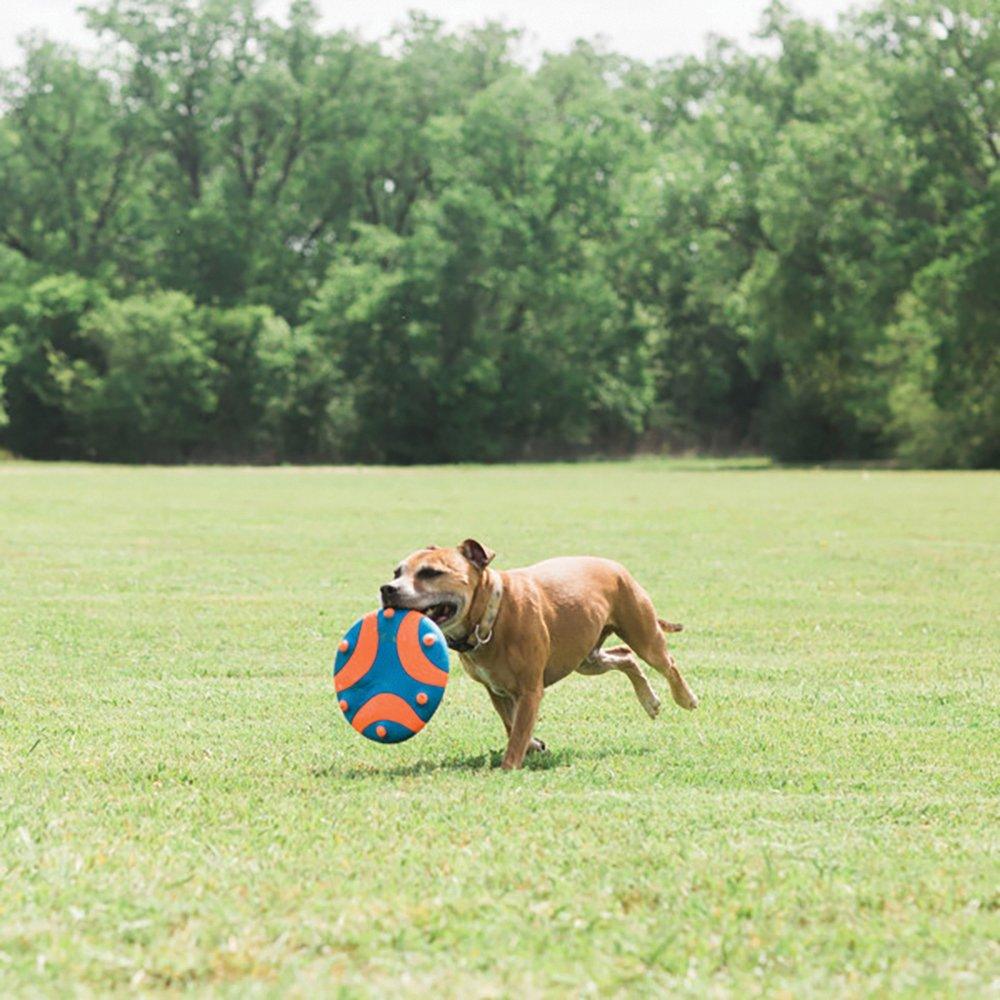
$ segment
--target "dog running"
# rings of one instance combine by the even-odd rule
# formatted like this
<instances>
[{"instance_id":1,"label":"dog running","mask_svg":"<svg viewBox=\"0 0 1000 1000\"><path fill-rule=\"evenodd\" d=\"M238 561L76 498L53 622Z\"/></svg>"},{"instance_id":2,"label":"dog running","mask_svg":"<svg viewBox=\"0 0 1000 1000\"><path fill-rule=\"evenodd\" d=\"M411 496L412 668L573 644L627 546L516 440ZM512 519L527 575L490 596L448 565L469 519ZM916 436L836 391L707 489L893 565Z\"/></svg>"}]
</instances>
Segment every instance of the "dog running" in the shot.
<instances>
[{"instance_id":1,"label":"dog running","mask_svg":"<svg viewBox=\"0 0 1000 1000\"><path fill-rule=\"evenodd\" d=\"M485 686L509 738L501 766L506 770L521 768L526 754L547 749L533 734L544 689L573 672L594 676L616 669L627 675L644 710L655 719L661 704L640 664L640 658L667 678L674 701L684 709L696 709L698 702L668 650L665 635L683 628L659 618L648 594L621 563L597 557L556 557L526 567L500 571L489 568L496 553L472 538L454 547L428 546L407 556L395 569L393 580L380 587L382 606L423 612L441 628L451 648L457 651L467 673ZM601 646L613 634L625 643L605 649Z\"/></svg>"}]
</instances>

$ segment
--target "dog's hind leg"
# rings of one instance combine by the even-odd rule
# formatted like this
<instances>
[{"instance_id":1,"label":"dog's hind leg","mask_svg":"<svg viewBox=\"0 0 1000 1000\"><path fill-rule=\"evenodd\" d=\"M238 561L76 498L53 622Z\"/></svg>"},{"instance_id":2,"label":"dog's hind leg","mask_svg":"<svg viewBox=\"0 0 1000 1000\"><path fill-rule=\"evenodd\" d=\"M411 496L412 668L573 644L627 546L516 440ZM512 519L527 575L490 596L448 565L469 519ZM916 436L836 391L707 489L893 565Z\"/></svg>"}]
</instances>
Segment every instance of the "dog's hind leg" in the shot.
<instances>
[{"instance_id":1,"label":"dog's hind leg","mask_svg":"<svg viewBox=\"0 0 1000 1000\"><path fill-rule=\"evenodd\" d=\"M606 649L597 648L577 667L577 672L590 676L602 674L611 670L618 670L625 674L631 682L636 695L643 708L651 718L655 718L660 711L660 702L643 671L637 658L627 646L617 646Z\"/></svg>"},{"instance_id":2,"label":"dog's hind leg","mask_svg":"<svg viewBox=\"0 0 1000 1000\"><path fill-rule=\"evenodd\" d=\"M615 611L615 631L639 657L663 675L668 681L674 701L686 710L698 707L698 700L680 672L666 645L665 632L679 631L680 627L664 621L658 618L651 600L644 590L631 579L626 599L619 601Z\"/></svg>"}]
</instances>

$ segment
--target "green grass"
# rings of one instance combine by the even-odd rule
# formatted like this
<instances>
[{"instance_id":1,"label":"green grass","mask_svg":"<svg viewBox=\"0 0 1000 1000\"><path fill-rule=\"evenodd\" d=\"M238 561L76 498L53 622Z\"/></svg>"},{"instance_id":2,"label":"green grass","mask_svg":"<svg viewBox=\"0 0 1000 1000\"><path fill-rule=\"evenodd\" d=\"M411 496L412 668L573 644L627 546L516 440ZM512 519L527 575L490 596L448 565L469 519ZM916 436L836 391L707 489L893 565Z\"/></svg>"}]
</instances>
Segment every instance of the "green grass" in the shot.
<instances>
[{"instance_id":1,"label":"green grass","mask_svg":"<svg viewBox=\"0 0 1000 1000\"><path fill-rule=\"evenodd\" d=\"M0 994L185 989L222 994L586 995L977 995L996 990L1000 975L998 901L998 582L1000 482L998 475L799 470L639 461L624 464L404 470L103 468L9 463L0 472ZM496 548L501 569L560 553L602 553L627 563L666 616L687 626L671 645L703 707L692 715L666 702L659 721L649 722L623 676L571 677L546 693L539 731L552 750L518 774L498 771L502 731L484 690L457 670L434 724L408 744L384 749L361 740L338 716L329 675L336 643L402 554L429 542L452 543L471 533Z\"/></svg>"}]
</instances>

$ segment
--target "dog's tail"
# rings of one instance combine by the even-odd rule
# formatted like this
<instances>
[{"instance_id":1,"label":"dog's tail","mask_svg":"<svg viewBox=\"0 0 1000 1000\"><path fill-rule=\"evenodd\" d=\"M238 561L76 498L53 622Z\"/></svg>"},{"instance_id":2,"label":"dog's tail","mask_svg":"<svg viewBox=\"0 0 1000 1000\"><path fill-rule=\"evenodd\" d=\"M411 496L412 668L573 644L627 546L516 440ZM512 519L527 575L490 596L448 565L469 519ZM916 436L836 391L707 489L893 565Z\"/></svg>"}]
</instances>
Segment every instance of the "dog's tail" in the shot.
<instances>
[{"instance_id":1,"label":"dog's tail","mask_svg":"<svg viewBox=\"0 0 1000 1000\"><path fill-rule=\"evenodd\" d=\"M662 619L657 619L660 626L663 631L668 633L679 632L683 630L683 624L668 622Z\"/></svg>"}]
</instances>

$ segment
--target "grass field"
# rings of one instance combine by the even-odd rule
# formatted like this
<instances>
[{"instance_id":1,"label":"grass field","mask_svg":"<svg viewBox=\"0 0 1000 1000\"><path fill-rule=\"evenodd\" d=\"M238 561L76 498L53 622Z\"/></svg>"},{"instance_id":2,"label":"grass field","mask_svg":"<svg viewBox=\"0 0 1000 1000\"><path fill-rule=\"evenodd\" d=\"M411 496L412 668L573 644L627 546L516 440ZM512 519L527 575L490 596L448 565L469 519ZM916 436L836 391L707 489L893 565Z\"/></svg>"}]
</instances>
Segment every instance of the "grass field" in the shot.
<instances>
[{"instance_id":1,"label":"grass field","mask_svg":"<svg viewBox=\"0 0 1000 1000\"><path fill-rule=\"evenodd\" d=\"M513 996L553 995L985 995L1000 985L998 820L1000 475L800 470L639 461L624 464L403 470L255 469L139 469L6 463L0 477L0 994L180 990L225 994ZM408 744L384 749L363 741L339 718L328 673L344 628L368 609L399 555L429 542L452 543L471 533L497 549L500 569L559 553L599 553L623 560L652 593L662 614L687 626L671 645L703 707L685 714L667 700L659 721L649 722L623 676L571 677L546 693L539 731L552 750L518 774L497 770L503 734L483 689L457 671L434 724Z\"/></svg>"}]
</instances>

